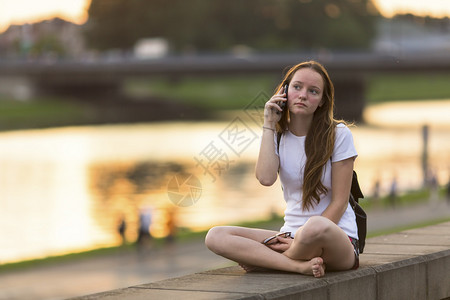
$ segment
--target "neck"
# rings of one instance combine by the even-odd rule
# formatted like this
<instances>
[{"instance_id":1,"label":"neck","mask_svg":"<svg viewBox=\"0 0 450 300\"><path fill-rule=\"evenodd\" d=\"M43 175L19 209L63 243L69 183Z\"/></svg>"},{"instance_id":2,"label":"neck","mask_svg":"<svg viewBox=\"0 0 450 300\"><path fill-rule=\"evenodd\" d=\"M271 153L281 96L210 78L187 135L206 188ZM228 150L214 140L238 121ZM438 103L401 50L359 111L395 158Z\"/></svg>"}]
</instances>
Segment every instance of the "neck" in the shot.
<instances>
[{"instance_id":1,"label":"neck","mask_svg":"<svg viewBox=\"0 0 450 300\"><path fill-rule=\"evenodd\" d=\"M294 135L299 136L306 136L310 127L312 123L312 116L310 117L292 115L290 117L289 125L289 129Z\"/></svg>"}]
</instances>

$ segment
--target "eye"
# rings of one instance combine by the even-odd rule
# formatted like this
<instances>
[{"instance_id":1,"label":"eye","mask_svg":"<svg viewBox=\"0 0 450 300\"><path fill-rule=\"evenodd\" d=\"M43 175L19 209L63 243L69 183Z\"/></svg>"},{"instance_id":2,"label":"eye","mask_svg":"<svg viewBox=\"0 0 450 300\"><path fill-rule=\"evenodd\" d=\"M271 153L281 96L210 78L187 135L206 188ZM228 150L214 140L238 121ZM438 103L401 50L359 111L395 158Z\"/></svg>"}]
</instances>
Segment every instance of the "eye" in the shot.
<instances>
[{"instance_id":1,"label":"eye","mask_svg":"<svg viewBox=\"0 0 450 300\"><path fill-rule=\"evenodd\" d=\"M313 89L311 89L310 92L314 95L318 95L319 93L317 90Z\"/></svg>"}]
</instances>

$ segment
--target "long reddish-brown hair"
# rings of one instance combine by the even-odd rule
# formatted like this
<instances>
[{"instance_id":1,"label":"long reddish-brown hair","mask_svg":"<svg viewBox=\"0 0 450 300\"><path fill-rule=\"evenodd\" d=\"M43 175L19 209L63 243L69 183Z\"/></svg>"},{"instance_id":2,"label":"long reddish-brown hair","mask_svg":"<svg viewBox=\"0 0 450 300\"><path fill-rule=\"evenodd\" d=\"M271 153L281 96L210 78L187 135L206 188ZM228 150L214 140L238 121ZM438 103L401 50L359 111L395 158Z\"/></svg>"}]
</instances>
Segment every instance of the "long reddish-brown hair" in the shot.
<instances>
[{"instance_id":1,"label":"long reddish-brown hair","mask_svg":"<svg viewBox=\"0 0 450 300\"><path fill-rule=\"evenodd\" d=\"M289 69L284 78L276 90L278 92L286 84L290 84L295 73L300 69L305 68L309 68L320 74L323 80L323 88L322 105L318 107L313 116L313 120L306 137L305 144L305 152L307 158L304 171L302 205L302 210L308 210L313 206L313 202L320 203L320 194L326 194L328 190L321 181L324 166L330 158L333 152L335 137L335 128L337 123L341 122L334 119L334 86L326 70L320 63L313 61L308 61L296 65ZM277 125L277 132L282 133L287 129L289 121L289 110L285 109L280 120Z\"/></svg>"}]
</instances>

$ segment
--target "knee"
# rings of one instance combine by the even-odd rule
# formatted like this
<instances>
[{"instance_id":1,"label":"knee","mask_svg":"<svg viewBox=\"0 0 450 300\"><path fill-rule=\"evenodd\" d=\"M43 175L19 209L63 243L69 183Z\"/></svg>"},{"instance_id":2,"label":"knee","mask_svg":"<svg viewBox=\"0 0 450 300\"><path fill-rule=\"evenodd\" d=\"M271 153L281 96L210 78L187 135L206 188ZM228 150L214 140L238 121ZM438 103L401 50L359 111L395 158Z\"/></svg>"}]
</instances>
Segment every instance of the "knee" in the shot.
<instances>
[{"instance_id":1,"label":"knee","mask_svg":"<svg viewBox=\"0 0 450 300\"><path fill-rule=\"evenodd\" d=\"M313 216L304 224L301 230L301 239L302 243L309 244L321 241L325 238L331 227L330 220L324 217L320 216Z\"/></svg>"},{"instance_id":2,"label":"knee","mask_svg":"<svg viewBox=\"0 0 450 300\"><path fill-rule=\"evenodd\" d=\"M221 226L218 226L211 228L208 232L205 238L205 244L209 250L210 250L218 254L220 252L221 246L221 241L223 240L224 236L226 233L225 227Z\"/></svg>"}]
</instances>

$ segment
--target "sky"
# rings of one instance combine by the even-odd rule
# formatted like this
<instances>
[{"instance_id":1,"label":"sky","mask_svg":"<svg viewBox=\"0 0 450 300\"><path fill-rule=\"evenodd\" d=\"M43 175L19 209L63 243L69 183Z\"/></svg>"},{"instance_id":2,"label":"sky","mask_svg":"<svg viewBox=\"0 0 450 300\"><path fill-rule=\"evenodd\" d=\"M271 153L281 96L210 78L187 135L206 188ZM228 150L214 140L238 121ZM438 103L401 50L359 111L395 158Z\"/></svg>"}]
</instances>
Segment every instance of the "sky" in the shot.
<instances>
[{"instance_id":1,"label":"sky","mask_svg":"<svg viewBox=\"0 0 450 300\"><path fill-rule=\"evenodd\" d=\"M401 14L410 13L421 16L431 16L439 18L446 17L450 17L450 0L373 0L375 4L383 15L387 17L391 17L396 14Z\"/></svg>"},{"instance_id":2,"label":"sky","mask_svg":"<svg viewBox=\"0 0 450 300\"><path fill-rule=\"evenodd\" d=\"M90 3L90 0L0 0L0 33L7 29L10 24L17 24L32 23L38 21L58 17L79 24L84 23L87 19L87 9Z\"/></svg>"},{"instance_id":3,"label":"sky","mask_svg":"<svg viewBox=\"0 0 450 300\"><path fill-rule=\"evenodd\" d=\"M59 17L78 24L84 23L87 19L87 9L91 0L0 0L0 32L6 30L10 24L18 24L31 23L45 19L50 19L54 17ZM375 4L384 16L390 17L398 13L412 13L418 15L424 16L428 15L436 17L450 17L450 0L373 0Z\"/></svg>"}]
</instances>

